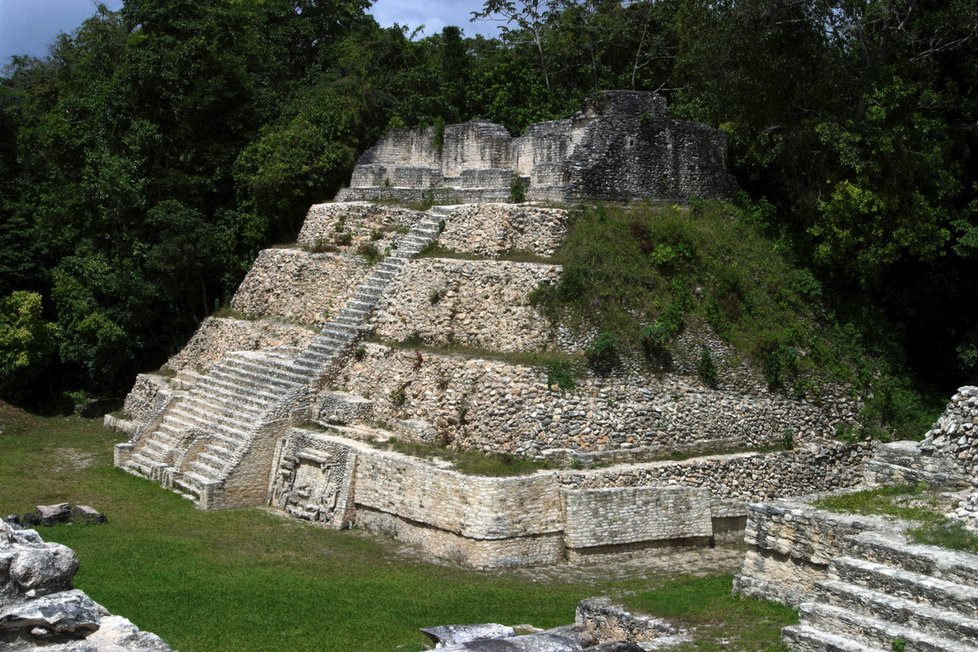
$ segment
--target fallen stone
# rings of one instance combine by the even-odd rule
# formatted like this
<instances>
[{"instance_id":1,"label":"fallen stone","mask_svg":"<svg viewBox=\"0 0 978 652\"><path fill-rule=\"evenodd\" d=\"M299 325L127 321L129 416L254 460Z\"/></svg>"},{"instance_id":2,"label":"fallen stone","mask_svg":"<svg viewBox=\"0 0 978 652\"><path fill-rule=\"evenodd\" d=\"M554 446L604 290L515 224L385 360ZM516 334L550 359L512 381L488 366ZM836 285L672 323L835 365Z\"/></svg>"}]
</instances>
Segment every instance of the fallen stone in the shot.
<instances>
[{"instance_id":1,"label":"fallen stone","mask_svg":"<svg viewBox=\"0 0 978 652\"><path fill-rule=\"evenodd\" d=\"M485 639L468 642L441 648L445 652L583 652L584 648L574 639L550 633L541 633L495 639Z\"/></svg>"},{"instance_id":2,"label":"fallen stone","mask_svg":"<svg viewBox=\"0 0 978 652\"><path fill-rule=\"evenodd\" d=\"M10 579L21 593L25 593L33 591L35 595L42 595L70 588L72 579L78 568L78 559L74 551L60 544L52 543L39 543L24 537L29 543L14 543L12 551L15 555L10 565L9 573Z\"/></svg>"},{"instance_id":3,"label":"fallen stone","mask_svg":"<svg viewBox=\"0 0 978 652\"><path fill-rule=\"evenodd\" d=\"M515 636L514 628L490 622L489 624L462 625L449 625L426 628L419 630L430 638L437 648L459 644L482 639L495 639Z\"/></svg>"},{"instance_id":4,"label":"fallen stone","mask_svg":"<svg viewBox=\"0 0 978 652\"><path fill-rule=\"evenodd\" d=\"M644 652L643 648L634 643L628 642L612 642L599 645L593 647L585 648L586 652Z\"/></svg>"},{"instance_id":5,"label":"fallen stone","mask_svg":"<svg viewBox=\"0 0 978 652\"><path fill-rule=\"evenodd\" d=\"M58 635L82 638L99 629L99 619L109 613L80 590L70 590L44 596L27 602L16 603L0 610L0 633L7 634L27 630L33 636L41 638Z\"/></svg>"},{"instance_id":6,"label":"fallen stone","mask_svg":"<svg viewBox=\"0 0 978 652\"><path fill-rule=\"evenodd\" d=\"M61 503L53 505L40 505L36 506L35 513L38 519L39 524L49 526L70 521L72 513L70 503Z\"/></svg>"},{"instance_id":7,"label":"fallen stone","mask_svg":"<svg viewBox=\"0 0 978 652\"><path fill-rule=\"evenodd\" d=\"M88 505L76 505L72 510L71 517L71 521L76 524L99 524L107 522L106 516Z\"/></svg>"},{"instance_id":8,"label":"fallen stone","mask_svg":"<svg viewBox=\"0 0 978 652\"><path fill-rule=\"evenodd\" d=\"M136 626L127 619L116 615L102 617L99 630L88 637L86 641L94 644L98 650L131 650L145 652L170 652L171 648L157 635L139 630Z\"/></svg>"}]
</instances>

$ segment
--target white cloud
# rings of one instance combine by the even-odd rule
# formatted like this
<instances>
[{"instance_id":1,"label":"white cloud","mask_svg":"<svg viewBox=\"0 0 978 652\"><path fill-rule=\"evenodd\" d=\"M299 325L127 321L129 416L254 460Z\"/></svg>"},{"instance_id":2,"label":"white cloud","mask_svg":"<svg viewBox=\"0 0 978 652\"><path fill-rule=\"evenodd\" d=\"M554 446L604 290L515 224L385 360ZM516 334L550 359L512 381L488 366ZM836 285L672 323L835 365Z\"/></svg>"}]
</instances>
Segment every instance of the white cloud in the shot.
<instances>
[{"instance_id":1,"label":"white cloud","mask_svg":"<svg viewBox=\"0 0 978 652\"><path fill-rule=\"evenodd\" d=\"M386 27L395 23L408 27L409 31L424 24L424 35L431 35L439 32L447 25L455 25L461 28L467 36L472 36L476 34L495 35L498 28L497 23L484 21L470 22L471 13L482 9L484 0L377 0L370 10L377 22Z\"/></svg>"}]
</instances>

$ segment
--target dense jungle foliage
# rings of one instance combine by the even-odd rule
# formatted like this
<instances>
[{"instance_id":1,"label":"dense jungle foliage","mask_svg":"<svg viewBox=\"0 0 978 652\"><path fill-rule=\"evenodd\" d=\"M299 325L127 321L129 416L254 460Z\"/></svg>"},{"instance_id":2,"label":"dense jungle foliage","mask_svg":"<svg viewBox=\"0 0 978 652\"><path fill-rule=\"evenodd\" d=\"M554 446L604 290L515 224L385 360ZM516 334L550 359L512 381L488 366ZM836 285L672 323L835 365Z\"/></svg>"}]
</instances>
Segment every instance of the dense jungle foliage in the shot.
<instances>
[{"instance_id":1,"label":"dense jungle foliage","mask_svg":"<svg viewBox=\"0 0 978 652\"><path fill-rule=\"evenodd\" d=\"M57 37L46 58L15 57L0 80L0 398L36 405L69 389L107 395L127 388L136 372L157 367L180 346L203 318L226 303L259 248L294 237L308 204L328 199L347 179L358 154L391 126L449 123L482 116L517 132L532 122L573 114L589 91L618 88L659 91L676 114L717 126L728 134L731 167L740 185L742 210L810 280L812 298L825 311L827 327L848 329L868 349L883 353L905 385L941 394L978 376L978 164L978 6L971 0L487 0L476 18L502 21L499 38L465 37L462 25L422 39L397 27L381 29L367 12L371 0L127 0L117 13L102 7L74 33Z\"/></svg>"}]
</instances>

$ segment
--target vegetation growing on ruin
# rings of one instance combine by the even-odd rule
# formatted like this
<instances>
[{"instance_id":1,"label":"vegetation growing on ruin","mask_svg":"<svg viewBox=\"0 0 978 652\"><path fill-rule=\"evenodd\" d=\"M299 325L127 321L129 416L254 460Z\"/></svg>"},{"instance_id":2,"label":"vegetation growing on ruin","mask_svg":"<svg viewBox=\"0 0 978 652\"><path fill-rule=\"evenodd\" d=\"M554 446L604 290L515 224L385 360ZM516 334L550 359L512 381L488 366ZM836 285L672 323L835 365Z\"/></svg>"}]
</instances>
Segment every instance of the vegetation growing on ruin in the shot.
<instances>
[{"instance_id":1,"label":"vegetation growing on ruin","mask_svg":"<svg viewBox=\"0 0 978 652\"><path fill-rule=\"evenodd\" d=\"M745 598L732 594L732 576L717 576L695 577L684 576L667 581L651 590L627 597L624 602L630 608L665 618L671 622L696 632L699 641L673 649L685 651L750 650L769 652L781 652L787 649L779 639L781 628L798 622L797 612L793 609L777 603ZM750 627L722 636L717 635L732 622L752 623Z\"/></svg>"},{"instance_id":2,"label":"vegetation growing on ruin","mask_svg":"<svg viewBox=\"0 0 978 652\"><path fill-rule=\"evenodd\" d=\"M892 516L915 524L906 531L911 540L916 543L940 546L944 548L978 554L978 534L967 529L961 522L945 517L948 505L942 505L937 490L930 489L924 482L912 485L893 485L827 497L816 502L814 506L828 510L860 514Z\"/></svg>"},{"instance_id":3,"label":"vegetation growing on ruin","mask_svg":"<svg viewBox=\"0 0 978 652\"><path fill-rule=\"evenodd\" d=\"M687 206L660 206L649 204L625 206L600 205L578 208L564 243L553 258L565 267L557 285L542 285L529 297L550 319L582 332L598 333L588 352L589 361L601 368L613 368L623 353L644 357L651 369L669 368L670 351L683 331L705 324L763 373L771 389L796 397L818 400L822 387L833 382L849 385L866 400L862 434L916 438L926 431L940 407L940 399L931 398L909 382L900 353L880 331L886 323L880 314L859 318L848 313L848 306L832 300L810 270L790 263L784 244L767 236L755 215L759 208L748 202L739 206L715 201L696 201ZM717 385L721 373L706 348L696 352L698 373L706 385Z\"/></svg>"},{"instance_id":4,"label":"vegetation growing on ruin","mask_svg":"<svg viewBox=\"0 0 978 652\"><path fill-rule=\"evenodd\" d=\"M181 497L112 467L110 447L118 436L104 430L98 420L35 417L0 403L0 513L24 513L35 505L66 501L90 504L109 516L107 525L41 528L43 538L73 547L82 563L75 584L97 600L185 652L343 649L417 652L426 648L418 627L460 622L498 622L549 627L572 622L577 601L598 594L618 596L656 589L664 578L582 579L543 580L518 572L480 572L421 561L393 541L366 536L355 530L333 531L256 509L202 512ZM703 645L719 645L722 639L749 641L737 650L760 652L777 643L777 630L772 627L766 641L755 630L768 616L755 617L748 607L738 612L741 618L728 618L730 577L715 580L681 579L663 584L678 599L710 605L698 610L699 618L726 624L701 633ZM672 617L674 611L650 602L645 607L655 615ZM792 611L784 610L784 625L794 622Z\"/></svg>"},{"instance_id":5,"label":"vegetation growing on ruin","mask_svg":"<svg viewBox=\"0 0 978 652\"><path fill-rule=\"evenodd\" d=\"M525 457L502 453L488 453L467 449L453 449L439 443L428 444L405 441L395 438L382 442L378 441L370 442L376 447L394 451L425 459L440 459L451 463L454 470L468 475L501 477L510 476L529 475L541 470L552 468L548 462L531 460Z\"/></svg>"}]
</instances>

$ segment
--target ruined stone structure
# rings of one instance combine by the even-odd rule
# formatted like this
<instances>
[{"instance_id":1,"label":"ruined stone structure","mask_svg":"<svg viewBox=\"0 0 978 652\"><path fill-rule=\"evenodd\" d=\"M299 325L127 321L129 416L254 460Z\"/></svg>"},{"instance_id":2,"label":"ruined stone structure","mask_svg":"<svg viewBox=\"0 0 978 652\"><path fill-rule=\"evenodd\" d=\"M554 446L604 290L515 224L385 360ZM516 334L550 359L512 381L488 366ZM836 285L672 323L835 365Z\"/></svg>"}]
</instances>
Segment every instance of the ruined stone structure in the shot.
<instances>
[{"instance_id":1,"label":"ruined stone structure","mask_svg":"<svg viewBox=\"0 0 978 652\"><path fill-rule=\"evenodd\" d=\"M830 650L869 651L899 649L959 652L978 647L978 556L912 543L906 533L909 523L890 517L834 513L816 506L820 494L751 505L745 534L749 550L741 573L735 580L735 590L742 594L800 606L801 624L784 629L782 636L791 649L801 652ZM942 509L973 527L975 449L972 435L978 414L978 388L961 388L923 442L896 442L877 446L871 458L866 461L863 488L899 484L923 484L940 493Z\"/></svg>"},{"instance_id":2,"label":"ruined stone structure","mask_svg":"<svg viewBox=\"0 0 978 652\"><path fill-rule=\"evenodd\" d=\"M156 635L141 631L127 619L113 614L82 591L72 588L73 579L80 563L74 551L60 544L44 542L35 530L20 528L0 520L0 649L10 652L33 650L60 650L68 652L94 652L103 651L124 652L170 652L171 648Z\"/></svg>"},{"instance_id":3,"label":"ruined stone structure","mask_svg":"<svg viewBox=\"0 0 978 652\"><path fill-rule=\"evenodd\" d=\"M141 375L126 401L124 418L106 417L107 424L130 434L130 441L116 446L116 465L184 494L202 508L270 504L295 517L333 527L358 526L416 543L437 555L478 567L558 563L565 559L670 545L701 545L744 528L746 503L858 483L866 450L830 440L832 429L852 416L855 406L841 394L818 406L769 393L762 376L737 358L704 324L689 324L674 352L674 369L656 374L632 363L607 376L590 374L568 393L548 384L547 369L517 362L521 354L540 350L581 351L588 338L555 329L529 302L528 295L540 282L555 283L562 270L557 264L502 261L499 256L515 248L545 256L554 252L566 230L566 210L497 204L437 207L425 213L355 202L318 205L310 210L295 248L263 251L232 301L235 317L211 317L161 373ZM514 478L469 477L441 463L377 448L392 439L529 457L565 467ZM694 369L703 346L709 347L720 372L718 388L704 386ZM466 258L414 258L431 241ZM789 430L794 433L792 450L719 454L715 451L779 447ZM474 354L478 351L504 352L508 361ZM675 454L692 459L662 461Z\"/></svg>"},{"instance_id":4,"label":"ruined stone structure","mask_svg":"<svg viewBox=\"0 0 978 652\"><path fill-rule=\"evenodd\" d=\"M684 199L692 197L725 197L732 194L733 184L725 169L726 143L723 133L701 124L671 118L664 98L649 92L613 91L590 95L582 112L570 118L530 125L524 134L514 139L503 126L482 120L446 126L440 137L433 127L391 131L360 157L348 188L341 190L337 200L388 200L491 201L508 200L514 179L525 185L527 198L558 201L585 199L621 200L642 199Z\"/></svg>"}]
</instances>

